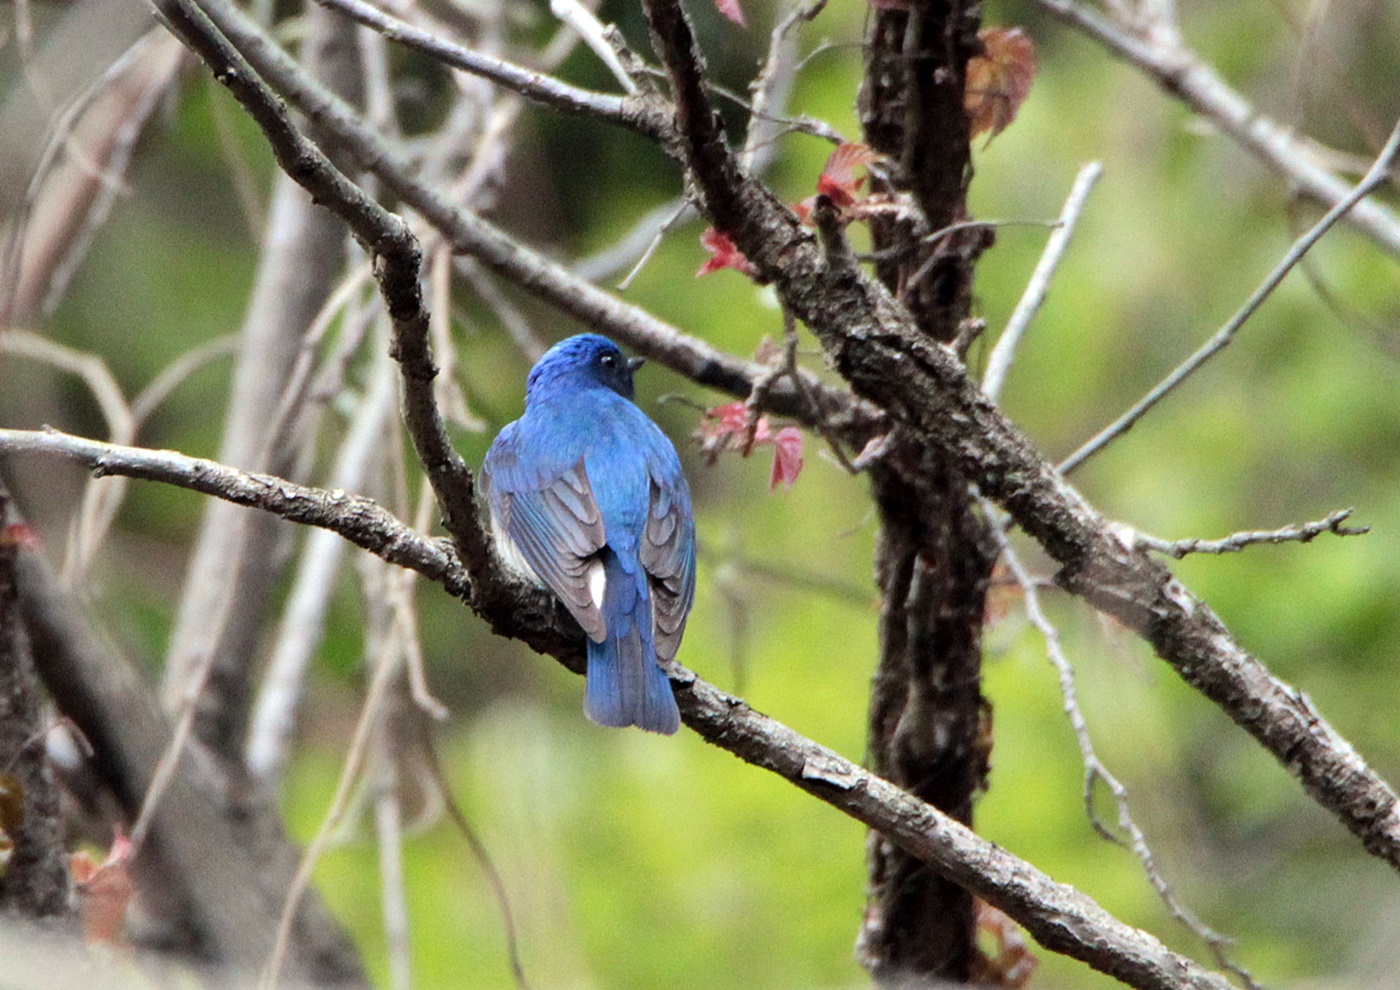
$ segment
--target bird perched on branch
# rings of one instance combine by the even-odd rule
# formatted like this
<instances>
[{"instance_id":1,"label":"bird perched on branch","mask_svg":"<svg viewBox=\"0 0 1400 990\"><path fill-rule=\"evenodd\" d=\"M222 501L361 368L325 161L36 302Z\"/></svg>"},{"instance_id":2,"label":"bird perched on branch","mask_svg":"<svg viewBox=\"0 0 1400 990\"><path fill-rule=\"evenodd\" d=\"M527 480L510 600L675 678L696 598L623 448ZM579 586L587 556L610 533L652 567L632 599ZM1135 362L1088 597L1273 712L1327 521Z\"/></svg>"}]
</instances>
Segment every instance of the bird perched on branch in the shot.
<instances>
[{"instance_id":1,"label":"bird perched on branch","mask_svg":"<svg viewBox=\"0 0 1400 990\"><path fill-rule=\"evenodd\" d=\"M674 445L634 402L633 374L643 359L627 359L612 341L597 334L580 334L556 344L541 357L528 376L524 416L502 429L486 456L481 477L498 549L508 564L558 596L587 634L586 716L597 724L672 734L679 728L679 712L667 678L658 662L675 658L695 592L695 540L690 494Z\"/></svg>"}]
</instances>

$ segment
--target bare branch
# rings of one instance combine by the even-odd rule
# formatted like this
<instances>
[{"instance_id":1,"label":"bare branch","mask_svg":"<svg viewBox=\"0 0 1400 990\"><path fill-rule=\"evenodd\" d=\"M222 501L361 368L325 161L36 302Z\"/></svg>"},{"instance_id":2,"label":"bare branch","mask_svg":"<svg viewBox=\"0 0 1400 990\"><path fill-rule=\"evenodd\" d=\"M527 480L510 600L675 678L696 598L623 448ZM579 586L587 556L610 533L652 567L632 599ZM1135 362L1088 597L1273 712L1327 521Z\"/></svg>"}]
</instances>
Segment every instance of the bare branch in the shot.
<instances>
[{"instance_id":1,"label":"bare branch","mask_svg":"<svg viewBox=\"0 0 1400 990\"><path fill-rule=\"evenodd\" d=\"M1400 122L1398 122L1387 143L1367 173L1352 191L1337 202L1318 223L1298 239L1262 283L1233 316L1203 345L1121 416L1064 460L1058 467L1061 474L1068 474L1115 439L1125 433L1161 400L1231 342L1236 334L1316 242L1339 220L1388 180L1390 168L1400 150Z\"/></svg>"},{"instance_id":2,"label":"bare branch","mask_svg":"<svg viewBox=\"0 0 1400 990\"><path fill-rule=\"evenodd\" d=\"M1307 792L1361 838L1366 849L1400 870L1400 802L1393 788L1321 717L1302 693L1280 680L1238 645L1218 617L1146 552L1125 544L1108 524L971 381L957 353L917 332L905 310L884 288L858 272L830 270L810 236L778 199L738 170L708 102L690 28L676 0L646 0L655 43L670 74L688 167L709 215L764 276L773 280L783 301L820 339L830 362L860 396L885 409L918 443L946 453L964 476L1003 508L1063 566L1055 581L1142 636L1185 681L1221 707L1301 782Z\"/></svg>"},{"instance_id":3,"label":"bare branch","mask_svg":"<svg viewBox=\"0 0 1400 990\"><path fill-rule=\"evenodd\" d=\"M345 543L326 530L316 530L308 537L282 620L277 642L273 649L249 721L244 761L250 773L267 783L277 783L285 766L304 678L324 630L324 620ZM380 441L393 409L396 382L387 361L373 370L370 390L363 396L339 454L331 482L335 489L354 490L361 488L370 457Z\"/></svg>"},{"instance_id":4,"label":"bare branch","mask_svg":"<svg viewBox=\"0 0 1400 990\"><path fill-rule=\"evenodd\" d=\"M25 330L0 328L0 354L8 353L43 362L80 378L91 392L106 421L110 442L129 445L135 441L137 421L120 387L103 361L95 355L75 350ZM111 484L87 484L76 524L66 550L64 571L65 580L76 584L85 575L121 504L126 488L124 480Z\"/></svg>"},{"instance_id":5,"label":"bare branch","mask_svg":"<svg viewBox=\"0 0 1400 990\"><path fill-rule=\"evenodd\" d=\"M0 449L8 453L38 452L60 456L83 465L99 477L110 474L165 482L242 506L255 507L294 522L331 529L350 542L390 562L421 573L460 598L468 592L468 580L454 554L443 541L431 539L406 526L374 502L348 493L304 487L273 476L246 473L208 460L189 457L179 453L113 445L54 431L24 431L0 429Z\"/></svg>"},{"instance_id":6,"label":"bare branch","mask_svg":"<svg viewBox=\"0 0 1400 990\"><path fill-rule=\"evenodd\" d=\"M780 133L778 125L785 122L776 119L785 105L797 73L797 45L795 29L800 22L811 22L825 9L828 0L807 0L795 3L791 10L779 20L770 34L768 51L760 70L750 85L750 118L741 157L743 168L756 172L763 172L763 159L772 157L774 142Z\"/></svg>"},{"instance_id":7,"label":"bare branch","mask_svg":"<svg viewBox=\"0 0 1400 990\"><path fill-rule=\"evenodd\" d=\"M232 966L248 970L259 965L274 940L271 921L294 863L277 811L271 805L242 801L230 816L228 782L218 776L212 759L184 759L156 813L155 840L135 863L138 870L153 862L163 888L173 888L183 922L193 928L202 948ZM141 674L87 620L82 609L37 553L22 552L18 560L22 610L42 679L55 702L78 725L95 750L94 767L127 816L135 816L162 753L169 748L170 729ZM322 983L368 986L352 944L317 899L304 903L297 925L296 955L298 972Z\"/></svg>"},{"instance_id":8,"label":"bare branch","mask_svg":"<svg viewBox=\"0 0 1400 990\"><path fill-rule=\"evenodd\" d=\"M639 88L614 49L609 36L609 27L605 27L591 10L577 0L550 0L550 9L552 14L573 29L616 78L625 91L631 94L637 93Z\"/></svg>"},{"instance_id":9,"label":"bare branch","mask_svg":"<svg viewBox=\"0 0 1400 990\"><path fill-rule=\"evenodd\" d=\"M1071 238L1088 196L1102 173L1102 166L1097 162L1090 162L1079 170L1061 213L1058 225L1052 230L1040 259L1017 305L989 357L982 386L987 395L994 400L998 399L1021 338L1045 300L1052 279Z\"/></svg>"},{"instance_id":10,"label":"bare branch","mask_svg":"<svg viewBox=\"0 0 1400 990\"><path fill-rule=\"evenodd\" d=\"M639 307L627 304L576 276L415 179L412 165L357 117L350 108L310 77L251 20L225 0L201 0L205 10L265 79L390 188L448 238L457 251L475 256L482 264L569 315L612 336L697 383L741 398L747 396L763 367L726 354L660 320ZM808 388L832 428L853 432L853 442L864 443L884 418L875 408L812 379ZM809 410L794 388L780 382L771 395L772 411L809 423Z\"/></svg>"},{"instance_id":11,"label":"bare branch","mask_svg":"<svg viewBox=\"0 0 1400 990\"><path fill-rule=\"evenodd\" d=\"M1119 922L1081 892L1058 883L947 816L828 749L761 714L676 664L670 673L685 722L708 741L778 775L870 827L1014 918L1046 947L1071 956L1144 990L1226 990L1228 983L1169 950L1150 935ZM331 529L385 560L417 571L460 595L468 578L444 544L413 532L366 498L302 487L273 478L248 475L214 463L169 452L120 448L55 432L0 430L0 452L43 452L81 462L93 470L161 481L259 508L291 520ZM549 610L543 627L529 589L514 585L521 596L496 606L507 610L519 636L579 672L583 638L561 607ZM392 664L379 664L365 705L368 713L375 705ZM305 891L305 873L325 840L317 840L309 850L293 890ZM363 746L355 744L342 781L354 778ZM339 791L332 810L344 808L344 794ZM487 615L499 628L508 620Z\"/></svg>"},{"instance_id":12,"label":"bare branch","mask_svg":"<svg viewBox=\"0 0 1400 990\"><path fill-rule=\"evenodd\" d=\"M1349 191L1346 184L1314 161L1305 141L1293 129L1269 118L1233 89L1172 32L1141 31L1121 23L1078 0L1038 0L1043 8L1087 34L1110 52L1142 70L1169 94L1181 99L1305 195L1331 208L1344 201ZM1361 201L1347 216L1348 223L1364 233L1393 255L1400 256L1400 218L1383 203Z\"/></svg>"},{"instance_id":13,"label":"bare branch","mask_svg":"<svg viewBox=\"0 0 1400 990\"><path fill-rule=\"evenodd\" d=\"M1021 590L1027 616L1044 639L1047 656L1059 678L1064 710L1076 738L1085 772L1083 794L1086 813L1095 831L1107 840L1127 847L1138 860L1148 880L1174 918L1208 945L1217 965L1235 974L1251 990L1260 989L1248 971L1231 960L1227 951L1233 940L1209 927L1180 901L1161 872L1143 831L1130 812L1126 788L1100 759L1090 737L1087 722L1079 705L1073 668L1062 647L1058 630L1041 609L1037 585L1005 538L1002 526L993 526L992 530L1001 547L1002 556ZM1094 806L1094 789L1099 782L1107 788L1115 803L1119 835L1101 821ZM983 500L984 507L990 514L996 511Z\"/></svg>"},{"instance_id":14,"label":"bare branch","mask_svg":"<svg viewBox=\"0 0 1400 990\"><path fill-rule=\"evenodd\" d=\"M1168 541L1139 533L1133 535L1134 542L1139 546L1180 559L1192 553L1219 554L1238 552L1252 545L1293 542L1306 543L1325 533L1332 533L1339 536L1351 536L1364 535L1370 531L1370 527L1349 527L1342 524L1353 514L1354 508L1336 510L1323 519L1272 531L1243 531L1218 540L1191 539Z\"/></svg>"},{"instance_id":15,"label":"bare branch","mask_svg":"<svg viewBox=\"0 0 1400 990\"><path fill-rule=\"evenodd\" d=\"M382 707L394 675L401 670L401 655L389 636L372 658L372 678L349 745L339 781L328 810L314 837L305 850L283 904L272 954L267 961L258 984L260 990L274 990L289 949L297 911L310 883L311 872L348 807L352 788L367 757L371 733L382 714Z\"/></svg>"},{"instance_id":16,"label":"bare branch","mask_svg":"<svg viewBox=\"0 0 1400 990\"><path fill-rule=\"evenodd\" d=\"M636 85L630 83L629 97L620 97L572 86L553 77L453 43L389 15L362 0L316 0L324 6L337 11L374 30L386 38L427 54L454 68L480 76L536 102L567 113L591 117L626 128L652 140L664 141L669 129L669 118L655 99L635 95Z\"/></svg>"}]
</instances>

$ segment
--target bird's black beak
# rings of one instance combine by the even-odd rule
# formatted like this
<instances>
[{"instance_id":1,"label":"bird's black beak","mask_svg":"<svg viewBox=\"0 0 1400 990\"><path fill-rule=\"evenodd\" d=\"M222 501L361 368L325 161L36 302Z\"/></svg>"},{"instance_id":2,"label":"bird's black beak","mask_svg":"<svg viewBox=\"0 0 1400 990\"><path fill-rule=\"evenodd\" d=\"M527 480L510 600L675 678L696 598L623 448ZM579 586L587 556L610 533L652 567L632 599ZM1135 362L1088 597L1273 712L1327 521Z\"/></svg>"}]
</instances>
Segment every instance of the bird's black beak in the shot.
<instances>
[{"instance_id":1,"label":"bird's black beak","mask_svg":"<svg viewBox=\"0 0 1400 990\"><path fill-rule=\"evenodd\" d=\"M627 363L630 371L634 372L640 368L645 363L646 359L639 356L635 356L628 359Z\"/></svg>"}]
</instances>

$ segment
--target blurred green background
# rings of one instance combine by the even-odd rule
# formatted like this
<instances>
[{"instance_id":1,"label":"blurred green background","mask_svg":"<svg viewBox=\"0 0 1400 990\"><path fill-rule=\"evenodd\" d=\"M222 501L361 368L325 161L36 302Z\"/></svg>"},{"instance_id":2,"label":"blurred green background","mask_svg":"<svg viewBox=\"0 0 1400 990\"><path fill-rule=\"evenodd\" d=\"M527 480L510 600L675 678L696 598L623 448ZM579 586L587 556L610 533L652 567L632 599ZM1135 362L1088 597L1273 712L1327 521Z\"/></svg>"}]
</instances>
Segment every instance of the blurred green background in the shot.
<instances>
[{"instance_id":1,"label":"blurred green background","mask_svg":"<svg viewBox=\"0 0 1400 990\"><path fill-rule=\"evenodd\" d=\"M864 830L838 813L685 733L673 739L596 729L580 714L581 681L554 663L494 637L467 611L430 586L418 591L432 689L453 711L436 736L451 779L503 875L516 917L525 969L535 987L805 988L860 985L851 947L862 910ZM1223 355L1075 478L1103 514L1164 539L1276 528L1351 506L1371 535L1184 560L1175 569L1277 675L1298 686L1386 778L1400 779L1400 362L1400 268L1359 234L1339 227L1313 253L1312 274L1347 304L1341 312L1296 271ZM1051 458L1070 453L1208 337L1254 289L1317 209L1290 205L1286 185L1130 69L1027 3L987 3L986 23L1022 24L1037 43L1041 68L1018 121L975 153L974 214L980 218L1053 219L1080 165L1099 159L1105 172L1004 392L1004 406ZM1130 789L1133 809L1178 896L1208 923L1239 941L1236 958L1270 986L1400 987L1400 884L1253 743L1130 636L1052 590L1044 604L1062 632L1099 755ZM863 480L846 476L809 437L806 470L790 493L768 494L766 457L704 465L689 435L700 405L723 402L651 363L641 376L639 400L678 441L695 489L702 550L699 595L680 660L801 732L859 759L878 611L870 579L874 523ZM229 180L231 158L242 159L265 194L272 169L259 137L224 93L198 70L141 147L125 192L44 334L102 355L130 395L188 347L239 328L257 244ZM1081 805L1081 766L1043 643L1013 600L988 634L987 691L995 706L994 775L975 819L981 833L1208 964L1203 946L1172 921L1130 854L1095 837ZM1385 0L1327 5L1322 26L1304 30L1305 4L1180 4L1186 38L1260 108L1361 156L1377 148L1337 107L1371 119L1382 138L1400 108L1400 12ZM530 109L495 214L565 260L609 246L650 209L681 192L676 169L634 137ZM411 835L405 850L415 978L422 988L509 985L500 914L481 871L449 824L437 819ZM128 651L156 669L201 503L194 495L144 483L133 488L89 593ZM364 686L358 585L346 567L284 803L294 833L309 838L326 810ZM625 296L720 348L747 355L782 326L770 297L733 271L692 278L703 257L697 223L674 230ZM454 308L468 403L491 429L456 438L477 465L496 428L519 413L528 362L464 285ZM802 33L804 51L832 42L802 69L793 105L853 138L866 3L838 0ZM316 880L387 985L376 854L367 821L321 861ZM0 370L0 424L101 434L102 422L84 388L37 365L8 360ZM140 442L213 457L228 365L198 373L159 410ZM1013 308L1046 240L1043 227L1006 226L978 269L977 307L994 335ZM692 4L716 78L742 93L766 44L776 4L746 0L747 31L725 23L701 0ZM68 468L26 460L25 506L57 549L82 479ZM793 202L810 193L830 146L792 135L783 139L770 181ZM1043 951L1035 986L1096 988L1116 983ZM633 4L608 2L601 11L643 49L646 33ZM551 341L581 328L521 298L541 335ZM607 88L607 77L582 49L562 69L567 79Z\"/></svg>"}]
</instances>

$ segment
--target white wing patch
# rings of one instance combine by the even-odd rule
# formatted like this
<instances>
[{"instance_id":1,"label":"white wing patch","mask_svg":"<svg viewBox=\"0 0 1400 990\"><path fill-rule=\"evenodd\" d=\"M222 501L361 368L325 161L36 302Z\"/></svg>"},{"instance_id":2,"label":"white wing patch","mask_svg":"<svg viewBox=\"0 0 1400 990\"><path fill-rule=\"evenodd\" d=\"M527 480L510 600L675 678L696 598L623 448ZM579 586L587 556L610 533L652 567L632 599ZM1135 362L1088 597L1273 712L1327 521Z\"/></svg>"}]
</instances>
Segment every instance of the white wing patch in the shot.
<instances>
[{"instance_id":1,"label":"white wing patch","mask_svg":"<svg viewBox=\"0 0 1400 990\"><path fill-rule=\"evenodd\" d=\"M606 588L606 574L602 561L595 559L588 565L587 574L587 582L591 598L595 607L601 610L603 605Z\"/></svg>"},{"instance_id":2,"label":"white wing patch","mask_svg":"<svg viewBox=\"0 0 1400 990\"><path fill-rule=\"evenodd\" d=\"M525 558L518 546L498 520L493 511L490 516L492 533L499 557L508 567L522 578L540 587L546 587L545 583Z\"/></svg>"}]
</instances>

